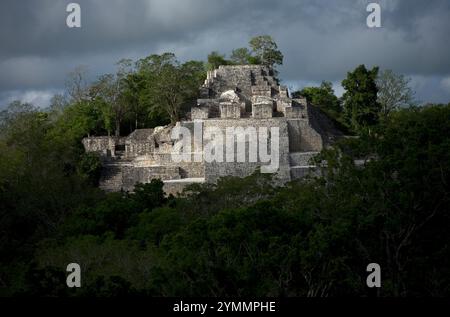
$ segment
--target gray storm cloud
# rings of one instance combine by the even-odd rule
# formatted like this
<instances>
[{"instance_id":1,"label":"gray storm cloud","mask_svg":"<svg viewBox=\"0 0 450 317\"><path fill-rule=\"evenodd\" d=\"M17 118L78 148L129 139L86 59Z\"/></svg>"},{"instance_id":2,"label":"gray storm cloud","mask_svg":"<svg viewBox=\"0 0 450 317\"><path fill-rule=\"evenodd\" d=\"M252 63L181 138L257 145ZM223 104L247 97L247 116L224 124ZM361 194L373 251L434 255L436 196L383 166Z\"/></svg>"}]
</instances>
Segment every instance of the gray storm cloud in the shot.
<instances>
[{"instance_id":1,"label":"gray storm cloud","mask_svg":"<svg viewBox=\"0 0 450 317\"><path fill-rule=\"evenodd\" d=\"M32 99L44 106L52 92L62 90L67 73L79 65L87 65L93 78L103 73L114 71L114 63L124 57L137 59L152 53L172 51L182 60L193 59L205 59L207 54L214 49L228 54L233 48L245 46L249 38L258 34L269 34L274 37L285 56L285 63L280 69L280 76L285 82L296 86L328 80L338 83L343 79L348 71L363 63L369 66L377 65L411 76L419 98L425 101L450 102L449 80L450 76L450 45L448 38L450 27L450 0L422 1L418 0L376 1L382 6L382 29L369 29L366 25L366 5L372 1L358 0L333 1L293 0L274 1L258 0L233 1L229 0L119 0L73 1L80 4L82 12L82 27L78 29L68 29L65 24L67 14L65 8L69 1L39 0L3 0L0 5L0 106L16 97Z\"/></svg>"}]
</instances>

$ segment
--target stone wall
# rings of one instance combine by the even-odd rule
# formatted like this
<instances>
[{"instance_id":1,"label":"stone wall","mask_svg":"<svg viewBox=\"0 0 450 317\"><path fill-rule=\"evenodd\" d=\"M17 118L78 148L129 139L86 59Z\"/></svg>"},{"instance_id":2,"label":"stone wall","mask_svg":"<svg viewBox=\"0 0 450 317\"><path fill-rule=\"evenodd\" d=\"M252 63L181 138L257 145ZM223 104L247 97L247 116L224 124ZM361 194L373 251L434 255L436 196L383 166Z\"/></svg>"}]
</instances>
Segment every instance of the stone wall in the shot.
<instances>
[{"instance_id":1,"label":"stone wall","mask_svg":"<svg viewBox=\"0 0 450 317\"><path fill-rule=\"evenodd\" d=\"M261 103L259 104L253 104L252 109L252 117L255 118L271 118L273 115L273 104L269 103Z\"/></svg>"},{"instance_id":2,"label":"stone wall","mask_svg":"<svg viewBox=\"0 0 450 317\"><path fill-rule=\"evenodd\" d=\"M213 71L208 72L207 78L204 85L202 87L202 98L218 98L224 91L231 90L237 90L249 100L253 94L251 88L257 86L262 87L266 94L270 90L272 86L279 86L278 80L272 76L272 71L267 67L259 65L240 65L232 66L228 65L226 66L219 66L219 68Z\"/></svg>"},{"instance_id":3,"label":"stone wall","mask_svg":"<svg viewBox=\"0 0 450 317\"><path fill-rule=\"evenodd\" d=\"M205 119L209 118L209 107L192 107L191 110L191 120L198 120Z\"/></svg>"},{"instance_id":4,"label":"stone wall","mask_svg":"<svg viewBox=\"0 0 450 317\"><path fill-rule=\"evenodd\" d=\"M206 120L204 123L204 129L211 127L218 128L222 131L222 135L226 135L226 128L232 128L241 127L245 129L251 127L258 129L261 127L265 127L269 129L276 126L279 130L280 139L279 140L279 170L275 178L283 182L290 181L289 164L289 138L288 134L287 121L282 118L272 118L270 119L251 119L229 120ZM205 162L205 182L216 182L218 178L226 176L233 176L244 177L250 175L258 168L264 165L269 165L266 163L261 163L258 156L257 162L249 162L248 152L249 146L248 139L245 144L245 148L247 149L246 158L246 162L237 162L237 158L236 156L234 162ZM211 141L209 140L204 140L204 144Z\"/></svg>"},{"instance_id":5,"label":"stone wall","mask_svg":"<svg viewBox=\"0 0 450 317\"><path fill-rule=\"evenodd\" d=\"M242 117L241 116L241 105L236 103L226 102L221 102L220 105L220 117L224 119L228 119L229 118L233 119Z\"/></svg>"},{"instance_id":6,"label":"stone wall","mask_svg":"<svg viewBox=\"0 0 450 317\"><path fill-rule=\"evenodd\" d=\"M181 192L184 187L192 183L215 182L221 177L230 176L244 177L269 164L261 161L258 151L255 161L251 161L248 153L250 146L260 146L254 140L237 138L233 141L235 152L239 146L245 146L246 152L245 162L238 162L237 153L231 162L227 162L225 147L223 162L208 162L204 160L205 146L210 145L212 140L206 139L205 130L212 127L222 132L224 148L226 144L227 128L243 128L239 133L245 134L251 128L258 129L264 127L269 129L275 127L279 129L278 171L273 175L277 184L283 184L290 180L315 173L316 169L310 165L309 159L324 147L332 143L342 135L328 118L316 107L307 103L306 98L290 99L286 87L280 85L268 67L254 65L221 66L216 70L208 73L205 83L200 90L202 98L197 100L197 106L191 109L189 120L178 122L176 126L187 128L191 134L191 162L173 162L172 157L174 142L171 138L173 126L157 127L153 129L138 129L128 136L123 138L105 137L84 138L83 144L87 152L96 152L102 156L104 167L99 186L106 191L132 191L136 183L146 183L156 178L164 180L164 191L174 194ZM202 125L201 134L194 138L194 122Z\"/></svg>"},{"instance_id":7,"label":"stone wall","mask_svg":"<svg viewBox=\"0 0 450 317\"><path fill-rule=\"evenodd\" d=\"M153 129L138 129L131 133L125 140L125 154L127 158L132 158L152 153L155 149L155 141L153 137Z\"/></svg>"},{"instance_id":8,"label":"stone wall","mask_svg":"<svg viewBox=\"0 0 450 317\"><path fill-rule=\"evenodd\" d=\"M328 117L317 107L311 105L307 107L308 116L311 128L321 135L323 142L324 147L331 145L344 136L344 135L336 126L332 120Z\"/></svg>"},{"instance_id":9,"label":"stone wall","mask_svg":"<svg viewBox=\"0 0 450 317\"><path fill-rule=\"evenodd\" d=\"M323 140L321 135L317 131L313 129L308 120L304 119L287 119L288 124L289 138L289 152L299 152L320 151L323 147Z\"/></svg>"},{"instance_id":10,"label":"stone wall","mask_svg":"<svg viewBox=\"0 0 450 317\"><path fill-rule=\"evenodd\" d=\"M303 153L320 151L325 144L320 133L314 129L308 119L276 117L276 118L207 119L197 122L202 125L202 134L197 144L192 138L192 144L191 162L181 162L177 163L172 161L171 144L165 142L163 147L156 148L144 155L129 156L126 160L115 160L110 163L106 163L101 182L101 187L108 191L117 191L121 190L132 191L136 183L145 183L157 178L167 181L180 181L166 186L169 192L178 191L189 184L191 179L197 180L202 179L207 182L216 182L220 177L229 176L245 177L251 174L256 170L267 164L261 162L259 156L256 162L251 162L248 153L251 141L247 138L244 142L246 153L245 162L238 162L236 154L233 162L226 162L226 156L223 157L223 162L205 162L203 149L211 140L206 139L204 134L207 128L213 127L219 129L224 137L223 141L225 148L227 128L255 128L257 132L260 127L272 128L276 126L279 130L279 169L275 175L275 182L282 184L292 179L306 175L311 168L308 164L306 158ZM105 147L110 147L111 143L107 138L82 142L87 146L87 150L103 151ZM189 129L194 137L194 122L186 121L179 124ZM197 162L193 159L195 154L201 154L201 162ZM238 144L243 145L235 138L234 147L236 152ZM125 140L125 145L137 142L135 137L133 142ZM227 155L224 147L223 154ZM201 152L196 152L199 148Z\"/></svg>"},{"instance_id":11,"label":"stone wall","mask_svg":"<svg viewBox=\"0 0 450 317\"><path fill-rule=\"evenodd\" d=\"M116 150L121 150L125 145L125 139L120 137L115 137L102 136L98 137L88 137L83 139L82 142L86 152L91 152L98 153L102 157L107 158L116 156Z\"/></svg>"}]
</instances>

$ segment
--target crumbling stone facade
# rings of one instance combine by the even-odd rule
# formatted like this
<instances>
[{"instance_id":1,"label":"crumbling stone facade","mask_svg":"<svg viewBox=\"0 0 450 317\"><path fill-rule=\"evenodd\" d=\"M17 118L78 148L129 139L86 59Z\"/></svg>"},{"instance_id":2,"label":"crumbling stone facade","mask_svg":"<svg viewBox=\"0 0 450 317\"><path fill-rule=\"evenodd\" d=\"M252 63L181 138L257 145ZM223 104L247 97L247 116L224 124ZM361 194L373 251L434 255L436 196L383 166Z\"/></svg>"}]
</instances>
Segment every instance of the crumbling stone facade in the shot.
<instances>
[{"instance_id":1,"label":"crumbling stone facade","mask_svg":"<svg viewBox=\"0 0 450 317\"><path fill-rule=\"evenodd\" d=\"M334 142L341 134L319 110L302 98L296 99L290 98L286 87L280 85L269 68L258 65L241 65L239 66L221 66L216 70L208 72L205 82L200 89L200 97L197 101L197 106L192 108L186 120L178 122L176 126L186 128L194 134L194 123L201 125L203 133L210 127L224 131L228 128L247 128L276 127L279 131L279 167L274 179L282 183L301 177L309 173L313 167L309 165L309 159L324 147ZM171 135L174 125L150 129L138 129L126 137L91 137L83 139L83 144L87 152L97 152L103 160L103 171L99 186L106 191L132 191L136 183L145 183L157 178L163 180L166 192L176 194L189 184L203 182L215 182L219 178L225 176L247 176L265 164L258 159L256 162L208 162L203 159L195 161L194 156L202 156L202 152L209 139L203 134L196 139L192 138L192 160L188 162L175 162L171 156L174 145ZM249 139L244 139L245 147L250 148Z\"/></svg>"}]
</instances>

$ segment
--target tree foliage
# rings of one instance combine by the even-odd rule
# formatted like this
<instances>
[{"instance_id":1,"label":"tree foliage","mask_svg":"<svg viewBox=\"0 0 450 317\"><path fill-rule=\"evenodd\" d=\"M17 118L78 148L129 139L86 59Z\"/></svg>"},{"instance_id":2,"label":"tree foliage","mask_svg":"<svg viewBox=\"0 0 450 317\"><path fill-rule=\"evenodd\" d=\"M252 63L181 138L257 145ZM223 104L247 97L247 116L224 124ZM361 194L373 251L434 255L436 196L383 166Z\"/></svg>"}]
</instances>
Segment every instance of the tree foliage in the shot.
<instances>
[{"instance_id":1,"label":"tree foliage","mask_svg":"<svg viewBox=\"0 0 450 317\"><path fill-rule=\"evenodd\" d=\"M231 62L238 65L244 65L253 64L254 62L252 59L253 57L249 49L245 47L241 48L239 48L232 50L230 57Z\"/></svg>"},{"instance_id":2,"label":"tree foliage","mask_svg":"<svg viewBox=\"0 0 450 317\"><path fill-rule=\"evenodd\" d=\"M142 81L141 86L143 86L141 101L147 105L151 113L167 116L172 123L178 121L184 110L195 101L198 88L204 79L204 67L202 62L190 61L182 64L176 60L175 54L169 53L165 53L161 55L152 55L137 62L138 72L138 78Z\"/></svg>"},{"instance_id":3,"label":"tree foliage","mask_svg":"<svg viewBox=\"0 0 450 317\"><path fill-rule=\"evenodd\" d=\"M251 38L249 42L249 48L244 47L235 49L232 50L229 61L224 54L221 54L215 50L208 55L208 70L212 70L216 69L221 65L264 65L269 67L276 73L276 65L282 65L284 58L275 41L270 35L262 35Z\"/></svg>"},{"instance_id":4,"label":"tree foliage","mask_svg":"<svg viewBox=\"0 0 450 317\"><path fill-rule=\"evenodd\" d=\"M381 72L378 76L376 82L378 90L378 101L382 107L381 112L383 116L387 116L392 111L398 109L402 107L410 106L414 104L414 94L412 90L409 86L410 80L403 75L394 73L393 71L388 69Z\"/></svg>"},{"instance_id":5,"label":"tree foliage","mask_svg":"<svg viewBox=\"0 0 450 317\"><path fill-rule=\"evenodd\" d=\"M72 139L79 139L79 135L58 121L50 120L48 114L28 106L17 103L3 114L0 148L1 260L1 281L5 284L2 295L79 296L366 296L371 294L365 283L367 263L378 262L383 270L381 296L448 296L450 291L449 212L450 140L450 105L406 109L393 112L368 133L363 129L359 138L345 139L335 147L324 150L313 162L321 168L320 176L292 182L285 187L274 187L269 176L257 173L244 179L231 177L223 178L216 184L193 185L179 198L164 196L162 181L136 186L134 193L101 194L86 175L95 175L98 166L95 157L85 157ZM82 289L68 291L64 283L65 266L72 261L90 269L84 272ZM364 167L354 165L355 160L364 160ZM70 107L64 111L73 113Z\"/></svg>"},{"instance_id":6,"label":"tree foliage","mask_svg":"<svg viewBox=\"0 0 450 317\"><path fill-rule=\"evenodd\" d=\"M374 125L378 122L381 106L378 101L377 98L378 89L376 85L376 80L378 72L378 67L375 67L368 71L364 65L360 65L354 71L347 73L347 78L342 81L342 85L346 90L343 96L344 116L353 129L360 130Z\"/></svg>"},{"instance_id":7,"label":"tree foliage","mask_svg":"<svg viewBox=\"0 0 450 317\"><path fill-rule=\"evenodd\" d=\"M99 134L116 131L116 115L110 98L118 98L126 108L121 120L121 130L128 124L134 127L178 115L193 100L198 84L204 77L204 64L196 61L178 62L172 53L148 56L136 63L124 61L116 74L96 82L82 98L59 98L50 109L39 109L18 100L0 114L0 296L355 296L368 296L373 294L365 285L367 263L379 263L382 268L382 287L378 292L378 296L450 296L450 216L448 207L450 203L450 104L391 110L384 120L378 120L377 90L375 84L377 69L368 70L361 66L349 74L344 83L344 113L357 129L359 137L344 139L333 147L324 149L311 163L318 167L318 174L280 187L275 186L270 175L257 173L245 178L226 177L213 184L193 184L179 197L165 196L161 180L136 185L134 192L105 193L96 188L102 163L96 155L84 153L80 139L91 133ZM319 87L308 87L299 93L326 109L335 110L336 100L330 84L325 82ZM83 288L69 290L65 284L65 266L74 261L83 268Z\"/></svg>"},{"instance_id":8,"label":"tree foliage","mask_svg":"<svg viewBox=\"0 0 450 317\"><path fill-rule=\"evenodd\" d=\"M339 100L334 93L333 87L331 82L323 81L319 87L305 87L301 90L297 91L292 94L295 99L302 96L306 98L309 102L317 106L330 111L337 113L341 112L341 106Z\"/></svg>"},{"instance_id":9,"label":"tree foliage","mask_svg":"<svg viewBox=\"0 0 450 317\"><path fill-rule=\"evenodd\" d=\"M225 55L223 55L216 51L214 51L210 53L207 58L207 66L208 70L213 70L219 68L219 66L224 65L230 65L231 63L230 61L226 59Z\"/></svg>"},{"instance_id":10,"label":"tree foliage","mask_svg":"<svg viewBox=\"0 0 450 317\"><path fill-rule=\"evenodd\" d=\"M334 123L341 130L346 133L351 134L352 132L347 123L343 115L341 100L335 95L331 82L323 81L319 87L305 87L300 90L292 92L292 98L299 98L303 97L307 99L307 101L316 107L320 108Z\"/></svg>"},{"instance_id":11,"label":"tree foliage","mask_svg":"<svg viewBox=\"0 0 450 317\"><path fill-rule=\"evenodd\" d=\"M283 65L283 54L279 51L276 43L271 36L267 35L257 36L252 38L249 43L250 46L254 55L262 65L273 67L277 65Z\"/></svg>"}]
</instances>

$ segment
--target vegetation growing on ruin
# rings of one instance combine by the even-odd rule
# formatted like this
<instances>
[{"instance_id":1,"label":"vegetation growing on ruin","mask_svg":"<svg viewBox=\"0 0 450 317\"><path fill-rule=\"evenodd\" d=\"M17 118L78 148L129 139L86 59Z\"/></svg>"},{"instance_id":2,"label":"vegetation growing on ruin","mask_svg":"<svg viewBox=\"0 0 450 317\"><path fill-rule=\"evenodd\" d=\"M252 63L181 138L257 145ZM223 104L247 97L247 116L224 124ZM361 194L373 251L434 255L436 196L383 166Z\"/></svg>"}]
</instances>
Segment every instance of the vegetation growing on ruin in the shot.
<instances>
[{"instance_id":1,"label":"vegetation growing on ruin","mask_svg":"<svg viewBox=\"0 0 450 317\"><path fill-rule=\"evenodd\" d=\"M98 158L83 151L80 139L89 134L110 134L127 132L136 128L157 126L177 119L195 96L195 89L203 79L205 66L198 61L178 62L172 53L150 56L134 63L122 60L116 74L102 77L92 85L84 85L79 71L71 80L70 98L55 97L50 109L38 109L29 104L16 102L0 113L0 295L87 296L151 295L156 296L372 296L365 283L367 263L378 262L382 268L383 287L377 293L381 296L450 296L449 206L450 152L450 104L403 108L396 102L382 107L374 97L382 88L371 70L360 67L350 73L343 86L347 89L343 99L338 99L326 81L319 87L304 88L300 93L350 129L359 138L350 138L321 153L315 160L323 169L322 176L293 182L282 188L273 187L267 177L257 173L247 178L224 178L216 185L192 185L182 197L165 197L160 180L137 186L134 193L105 193L96 188L100 166ZM75 258L83 269L83 288L67 289L65 266ZM242 50L233 54L233 60L240 61L249 52ZM364 87L354 86L354 79L365 81ZM355 165L355 160L365 160L364 169ZM171 91L164 95L164 87Z\"/></svg>"},{"instance_id":2,"label":"vegetation growing on ruin","mask_svg":"<svg viewBox=\"0 0 450 317\"><path fill-rule=\"evenodd\" d=\"M370 133L344 142L334 149L323 151L317 161L324 162L324 177L293 182L284 188L273 188L266 178L256 174L245 179L227 178L214 185L194 185L184 198L164 197L161 181L139 186L134 194L122 193L104 194L95 188L86 173L96 169L81 163L84 157L71 135L54 135L55 123L49 123L49 116L36 111L18 114L9 127L2 130L13 134L6 138L2 137L0 198L2 214L1 274L2 294L57 296L95 295L106 296L141 294L160 296L215 296L219 295L240 296L306 296L369 295L365 282L367 263L376 262L383 267L383 286L380 296L440 296L449 295L449 226L450 120L450 105L434 106L396 111ZM65 287L64 266L75 258L85 268L82 288L76 291ZM355 167L353 160L366 158L367 162L364 169Z\"/></svg>"}]
</instances>

